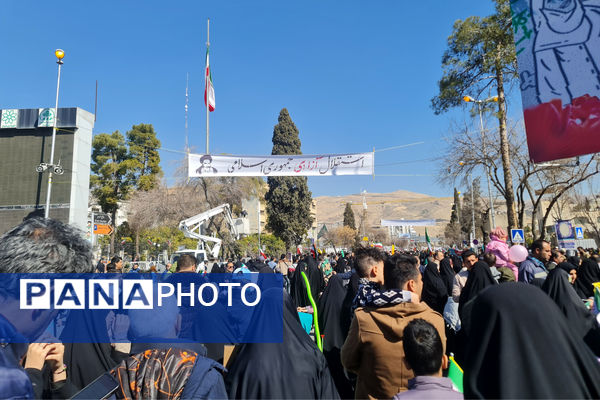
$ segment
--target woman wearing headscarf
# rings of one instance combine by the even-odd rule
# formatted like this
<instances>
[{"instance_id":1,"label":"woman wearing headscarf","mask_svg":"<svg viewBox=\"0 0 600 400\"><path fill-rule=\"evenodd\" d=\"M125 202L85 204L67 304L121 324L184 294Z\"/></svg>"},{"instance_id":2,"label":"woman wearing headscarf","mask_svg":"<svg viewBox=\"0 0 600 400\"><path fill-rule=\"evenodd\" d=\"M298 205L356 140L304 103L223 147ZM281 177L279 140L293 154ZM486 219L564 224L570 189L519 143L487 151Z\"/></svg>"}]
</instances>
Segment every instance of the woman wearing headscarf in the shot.
<instances>
[{"instance_id":1,"label":"woman wearing headscarf","mask_svg":"<svg viewBox=\"0 0 600 400\"><path fill-rule=\"evenodd\" d=\"M440 261L440 275L445 284L447 291L449 295L452 293L452 289L454 281L455 273L452 267L452 263L450 257L446 257Z\"/></svg>"},{"instance_id":2,"label":"woman wearing headscarf","mask_svg":"<svg viewBox=\"0 0 600 400\"><path fill-rule=\"evenodd\" d=\"M434 262L430 262L426 267L423 276L423 286L421 300L434 310L443 315L445 305L448 299L448 290L445 282L441 277L438 264Z\"/></svg>"},{"instance_id":3,"label":"woman wearing headscarf","mask_svg":"<svg viewBox=\"0 0 600 400\"><path fill-rule=\"evenodd\" d=\"M297 307L305 307L311 305L308 297L306 285L301 273L305 272L310 286L310 290L314 301L318 301L319 293L323 290L324 284L324 278L313 257L309 255L305 257L304 262L299 262L292 284L292 291L294 294L294 300Z\"/></svg>"},{"instance_id":4,"label":"woman wearing headscarf","mask_svg":"<svg viewBox=\"0 0 600 400\"><path fill-rule=\"evenodd\" d=\"M580 267L577 272L577 279L575 283L575 288L577 292L581 298L589 298L593 296L593 282L600 282L600 265L592 259L588 258L583 260Z\"/></svg>"},{"instance_id":5,"label":"woman wearing headscarf","mask_svg":"<svg viewBox=\"0 0 600 400\"><path fill-rule=\"evenodd\" d=\"M577 275L578 265L571 264L570 262L564 262L557 264L557 268L564 270L568 275L568 280L572 287L575 283L577 279Z\"/></svg>"},{"instance_id":6,"label":"woman wearing headscarf","mask_svg":"<svg viewBox=\"0 0 600 400\"><path fill-rule=\"evenodd\" d=\"M458 311L462 321L463 314L462 316L464 306L471 300L475 298L482 290L489 286L496 285L497 283L491 273L489 266L483 261L477 261L470 271L466 284L461 293L459 301Z\"/></svg>"},{"instance_id":7,"label":"woman wearing headscarf","mask_svg":"<svg viewBox=\"0 0 600 400\"><path fill-rule=\"evenodd\" d=\"M565 263L559 263L555 269L550 272L543 285L542 288L557 305L565 316L569 325L574 331L577 336L583 338L590 348L596 355L600 355L600 329L596 320L592 314L585 306L577 294L569 280L569 275L565 270L571 264Z\"/></svg>"},{"instance_id":8,"label":"woman wearing headscarf","mask_svg":"<svg viewBox=\"0 0 600 400\"><path fill-rule=\"evenodd\" d=\"M327 361L329 368L337 389L342 399L354 399L354 393L352 387L352 383L348 379L341 363L340 354L343 345L347 335L347 331L344 326L345 324L342 319L344 315L343 311L344 303L347 291L343 284L343 279L338 275L333 275L330 279L318 303L318 315L320 331L323 338L323 353Z\"/></svg>"},{"instance_id":9,"label":"woman wearing headscarf","mask_svg":"<svg viewBox=\"0 0 600 400\"><path fill-rule=\"evenodd\" d=\"M507 267L511 269L515 275L515 280L518 280L518 267L511 262L510 258L508 245L506 242L508 235L504 229L500 227L496 227L490 234L490 242L486 246L486 252L496 255L496 267Z\"/></svg>"},{"instance_id":10,"label":"woman wearing headscarf","mask_svg":"<svg viewBox=\"0 0 600 400\"><path fill-rule=\"evenodd\" d=\"M290 297L283 292L283 343L245 343L237 346L227 365L228 373L224 379L230 399L338 399L339 397L324 356L302 327L295 307ZM276 306L269 298L280 301L282 296L270 296L268 289L263 295L263 300L254 313L258 318L251 323L261 326L267 325L269 321L262 321L260 317L267 318L269 313L265 308Z\"/></svg>"},{"instance_id":11,"label":"woman wearing headscarf","mask_svg":"<svg viewBox=\"0 0 600 400\"><path fill-rule=\"evenodd\" d=\"M579 337L574 334L565 318L552 300L541 291L533 286L516 283L506 283L488 288L480 293L465 316L470 320L467 331L468 339L466 359L464 363L464 394L466 399L557 398L600 398L600 366L596 358Z\"/></svg>"}]
</instances>

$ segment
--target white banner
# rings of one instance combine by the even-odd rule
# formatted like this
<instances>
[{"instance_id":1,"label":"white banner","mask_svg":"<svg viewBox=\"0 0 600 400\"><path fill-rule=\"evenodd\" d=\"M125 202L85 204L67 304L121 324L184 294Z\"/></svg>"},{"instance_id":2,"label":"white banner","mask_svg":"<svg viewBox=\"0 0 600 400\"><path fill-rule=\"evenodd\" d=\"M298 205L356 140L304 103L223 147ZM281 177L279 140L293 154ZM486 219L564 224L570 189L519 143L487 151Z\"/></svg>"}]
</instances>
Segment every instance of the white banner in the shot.
<instances>
[{"instance_id":1,"label":"white banner","mask_svg":"<svg viewBox=\"0 0 600 400\"><path fill-rule=\"evenodd\" d=\"M437 221L433 220L385 220L381 219L381 225L384 226L435 226Z\"/></svg>"},{"instance_id":2,"label":"white banner","mask_svg":"<svg viewBox=\"0 0 600 400\"><path fill-rule=\"evenodd\" d=\"M233 156L211 155L190 154L188 159L189 177L232 176L320 176L343 175L370 175L374 173L374 153L367 153L320 155L280 155L258 156Z\"/></svg>"}]
</instances>

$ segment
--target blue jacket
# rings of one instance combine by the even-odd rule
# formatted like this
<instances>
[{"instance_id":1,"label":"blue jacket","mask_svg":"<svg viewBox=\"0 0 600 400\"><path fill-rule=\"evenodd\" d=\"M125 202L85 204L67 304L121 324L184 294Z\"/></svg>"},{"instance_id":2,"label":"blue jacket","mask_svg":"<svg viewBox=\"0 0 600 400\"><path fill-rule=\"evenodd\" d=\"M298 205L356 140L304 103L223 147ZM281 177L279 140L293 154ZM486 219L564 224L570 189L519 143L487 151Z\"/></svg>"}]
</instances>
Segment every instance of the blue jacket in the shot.
<instances>
[{"instance_id":1,"label":"blue jacket","mask_svg":"<svg viewBox=\"0 0 600 400\"><path fill-rule=\"evenodd\" d=\"M519 267L519 274L518 281L521 282L530 283L535 278L545 278L548 272L543 263L539 260L531 256L528 256L527 259L522 262Z\"/></svg>"},{"instance_id":2,"label":"blue jacket","mask_svg":"<svg viewBox=\"0 0 600 400\"><path fill-rule=\"evenodd\" d=\"M4 399L27 399L34 398L32 385L26 372L18 363L27 352L28 344L23 342L24 338L15 339L19 334L12 325L0 315L0 397Z\"/></svg>"}]
</instances>

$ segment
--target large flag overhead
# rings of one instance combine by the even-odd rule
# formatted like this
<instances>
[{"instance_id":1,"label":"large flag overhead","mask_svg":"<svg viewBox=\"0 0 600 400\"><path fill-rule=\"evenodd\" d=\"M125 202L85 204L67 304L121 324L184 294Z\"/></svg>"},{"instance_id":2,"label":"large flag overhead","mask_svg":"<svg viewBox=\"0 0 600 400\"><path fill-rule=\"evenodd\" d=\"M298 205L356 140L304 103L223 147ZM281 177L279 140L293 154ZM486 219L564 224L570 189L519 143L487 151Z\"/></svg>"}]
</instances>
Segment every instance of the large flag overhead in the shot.
<instances>
[{"instance_id":1,"label":"large flag overhead","mask_svg":"<svg viewBox=\"0 0 600 400\"><path fill-rule=\"evenodd\" d=\"M206 63L205 86L205 90L204 97L205 103L208 107L210 112L215 111L215 99L214 86L213 86L211 73L209 61L209 47L207 47L206 56ZM208 98L208 104L206 103Z\"/></svg>"},{"instance_id":2,"label":"large flag overhead","mask_svg":"<svg viewBox=\"0 0 600 400\"><path fill-rule=\"evenodd\" d=\"M600 152L600 37L598 33L600 26L598 1L578 0L544 1L540 0L511 0L512 22L518 65L525 125L530 158L535 162L547 161Z\"/></svg>"}]
</instances>

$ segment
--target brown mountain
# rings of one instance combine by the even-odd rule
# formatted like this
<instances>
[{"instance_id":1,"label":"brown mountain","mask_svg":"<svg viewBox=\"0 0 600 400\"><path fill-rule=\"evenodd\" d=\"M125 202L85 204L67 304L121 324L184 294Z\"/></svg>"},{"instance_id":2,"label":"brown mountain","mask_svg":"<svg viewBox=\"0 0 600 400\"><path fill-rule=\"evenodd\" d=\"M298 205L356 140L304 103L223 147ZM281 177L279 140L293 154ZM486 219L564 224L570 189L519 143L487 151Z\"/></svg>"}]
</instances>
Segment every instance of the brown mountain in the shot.
<instances>
[{"instance_id":1,"label":"brown mountain","mask_svg":"<svg viewBox=\"0 0 600 400\"><path fill-rule=\"evenodd\" d=\"M435 227L428 227L428 233L432 236L441 236L449 220L453 201L453 197L433 197L428 195L402 190L389 193L366 193L364 196L367 206L366 214L367 230L376 231L387 228L381 227L380 219L435 219L437 222ZM359 227L364 209L362 193L344 196L324 196L315 198L317 223L319 228L324 224L331 228L342 225L344 208L346 203L351 203L355 216L357 228ZM414 227L418 234L424 234L424 227Z\"/></svg>"}]
</instances>

